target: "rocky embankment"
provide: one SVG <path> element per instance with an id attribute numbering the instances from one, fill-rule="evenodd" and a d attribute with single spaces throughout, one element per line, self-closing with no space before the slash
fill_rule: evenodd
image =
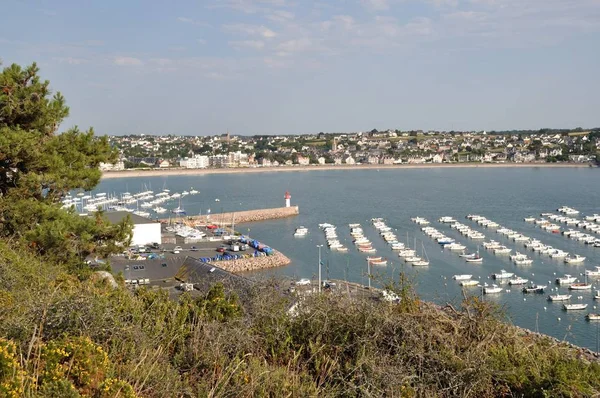
<path id="1" fill-rule="evenodd" d="M 275 250 L 272 255 L 259 257 L 253 257 L 241 259 L 221 261 L 215 263 L 215 265 L 229 272 L 236 273 L 245 272 L 277 267 L 287 265 L 292 261 L 281 253 Z"/>

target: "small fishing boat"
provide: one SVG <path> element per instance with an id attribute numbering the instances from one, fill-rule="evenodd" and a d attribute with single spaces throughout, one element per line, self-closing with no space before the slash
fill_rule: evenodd
<path id="1" fill-rule="evenodd" d="M 577 278 L 572 276 L 568 274 L 565 274 L 564 277 L 560 277 L 556 279 L 556 283 L 559 284 L 571 284 L 575 282 L 576 282 Z"/>
<path id="2" fill-rule="evenodd" d="M 384 260 L 383 259 L 380 255 L 379 257 L 369 256 L 368 258 L 367 256 L 367 261 L 373 262 L 378 261 Z"/>
<path id="3" fill-rule="evenodd" d="M 586 258 L 586 257 L 578 255 L 573 256 L 575 257 L 567 256 L 564 260 L 564 262 L 568 264 L 578 264 L 584 262 L 584 261 Z"/>
<path id="4" fill-rule="evenodd" d="M 548 298 L 549 301 L 567 301 L 571 299 L 572 295 L 566 294 L 558 294 L 554 295 L 549 295 Z"/>
<path id="5" fill-rule="evenodd" d="M 387 265 L 387 260 L 383 259 L 382 260 L 370 261 L 371 266 L 372 265 L 383 266 Z"/>
<path id="6" fill-rule="evenodd" d="M 592 288 L 592 284 L 584 283 L 574 283 L 570 285 L 569 284 L 569 289 L 572 290 L 591 290 Z"/>
<path id="7" fill-rule="evenodd" d="M 494 279 L 508 279 L 514 276 L 514 273 L 511 273 L 504 270 L 502 270 L 500 271 L 502 272 L 493 274 Z"/>
<path id="8" fill-rule="evenodd" d="M 472 278 L 472 275 L 466 274 L 462 274 L 458 275 L 454 275 L 453 278 L 453 279 L 458 281 L 463 280 L 467 280 Z"/>
<path id="9" fill-rule="evenodd" d="M 600 320 L 600 314 L 596 313 L 590 313 L 586 315 L 586 319 L 589 321 L 595 321 Z"/>
<path id="10" fill-rule="evenodd" d="M 484 294 L 492 294 L 499 293 L 503 291 L 503 288 L 494 284 L 490 287 L 491 286 L 484 286 L 483 290 Z"/>
<path id="11" fill-rule="evenodd" d="M 528 279 L 520 278 L 522 277 L 516 277 L 518 278 L 510 279 L 509 280 L 509 285 L 522 285 L 527 283 L 528 281 Z"/>
<path id="12" fill-rule="evenodd" d="M 565 310 L 583 310 L 587 308 L 588 306 L 588 304 L 578 303 L 574 304 L 563 304 L 564 311 Z"/>
<path id="13" fill-rule="evenodd" d="M 525 287 L 522 289 L 523 293 L 544 293 L 544 291 L 547 287 L 548 286 L 542 285 L 538 285 L 534 284 Z"/>
<path id="14" fill-rule="evenodd" d="M 466 280 L 460 281 L 460 285 L 463 286 L 476 286 L 480 283 L 476 280 L 468 279 L 470 280 Z"/>

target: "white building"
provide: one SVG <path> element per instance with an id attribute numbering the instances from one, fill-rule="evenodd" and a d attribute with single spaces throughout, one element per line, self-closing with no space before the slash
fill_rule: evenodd
<path id="1" fill-rule="evenodd" d="M 220 168 L 224 168 L 229 167 L 229 156 L 227 155 L 213 155 L 209 157 L 209 164 L 211 167 Z"/>
<path id="2" fill-rule="evenodd" d="M 108 220 L 113 223 L 121 222 L 128 214 L 130 216 L 133 224 L 133 234 L 131 244 L 133 246 L 147 245 L 153 243 L 161 244 L 161 225 L 159 222 L 155 222 L 147 218 L 121 211 L 115 212 L 106 212 L 105 215 Z"/>
<path id="3" fill-rule="evenodd" d="M 229 155 L 229 167 L 248 167 L 249 165 L 249 159 L 248 154 L 238 151 L 236 152 L 229 152 L 228 157 Z"/>
<path id="4" fill-rule="evenodd" d="M 99 169 L 102 171 L 117 171 L 124 170 L 125 168 L 124 162 L 121 158 L 120 160 L 113 164 L 107 163 L 102 163 L 102 161 L 99 165 Z"/>
<path id="5" fill-rule="evenodd" d="M 189 158 L 185 158 L 181 160 L 180 161 L 180 167 L 189 168 L 191 169 L 206 168 L 209 166 L 209 157 L 204 155 L 196 155 L 193 157 Z"/>

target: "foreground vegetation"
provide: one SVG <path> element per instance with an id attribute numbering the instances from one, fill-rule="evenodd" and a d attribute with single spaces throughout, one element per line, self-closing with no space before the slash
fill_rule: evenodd
<path id="1" fill-rule="evenodd" d="M 123 288 L 112 289 L 106 282 L 92 278 L 81 281 L 59 264 L 43 263 L 27 249 L 19 249 L 2 241 L 0 250 L 0 396 L 57 397 L 91 397 L 304 396 L 462 396 L 482 397 L 503 396 L 591 396 L 600 392 L 600 365 L 577 358 L 577 352 L 550 339 L 521 335 L 517 329 L 502 323 L 497 309 L 474 300 L 465 302 L 462 309 L 440 309 L 419 301 L 407 286 L 397 290 L 403 297 L 402 304 L 391 304 L 365 299 L 350 299 L 345 296 L 326 295 L 305 300 L 294 316 L 287 314 L 291 299 L 281 294 L 276 282 L 267 283 L 255 291 L 242 308 L 237 300 L 216 287 L 208 295 L 194 298 L 184 294 L 179 300 L 171 300 L 164 292 L 141 289 L 132 294 Z"/>
<path id="2" fill-rule="evenodd" d="M 293 298 L 282 294 L 283 288 L 275 281 L 264 283 L 241 302 L 218 284 L 204 295 L 184 294 L 174 301 L 165 291 L 141 289 L 131 292 L 124 288 L 122 279 L 116 288 L 86 267 L 84 260 L 89 255 L 106 256 L 127 246 L 132 232 L 129 221 L 113 226 L 99 213 L 94 217 L 79 217 L 75 212 L 61 209 L 61 199 L 72 190 L 91 189 L 99 180 L 98 163 L 115 158 L 106 141 L 74 129 L 57 135 L 58 126 L 68 112 L 60 93 L 49 99 L 49 84 L 38 79 L 36 65 L 23 69 L 14 65 L 0 73 L 0 397 L 96 397 L 363 396 L 462 396 L 483 397 L 506 396 L 590 396 L 600 394 L 600 366 L 579 357 L 576 351 L 550 339 L 520 335 L 518 330 L 501 322 L 498 310 L 475 300 L 465 301 L 463 309 L 440 309 L 419 301 L 405 281 L 393 288 L 402 298 L 400 305 L 331 295 L 309 297 L 290 315 Z"/>

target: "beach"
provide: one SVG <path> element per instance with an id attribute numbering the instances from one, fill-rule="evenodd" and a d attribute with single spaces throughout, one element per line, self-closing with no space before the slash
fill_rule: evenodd
<path id="1" fill-rule="evenodd" d="M 259 167 L 235 168 L 225 168 L 219 169 L 215 168 L 203 169 L 170 168 L 166 169 L 134 169 L 119 171 L 104 171 L 101 179 L 145 177 L 174 176 L 187 176 L 217 174 L 252 173 L 281 172 L 300 172 L 334 170 L 401 169 L 449 168 L 587 168 L 596 166 L 589 163 L 436 163 L 411 164 L 384 165 L 378 164 L 352 165 L 321 165 L 299 166 Z"/>

